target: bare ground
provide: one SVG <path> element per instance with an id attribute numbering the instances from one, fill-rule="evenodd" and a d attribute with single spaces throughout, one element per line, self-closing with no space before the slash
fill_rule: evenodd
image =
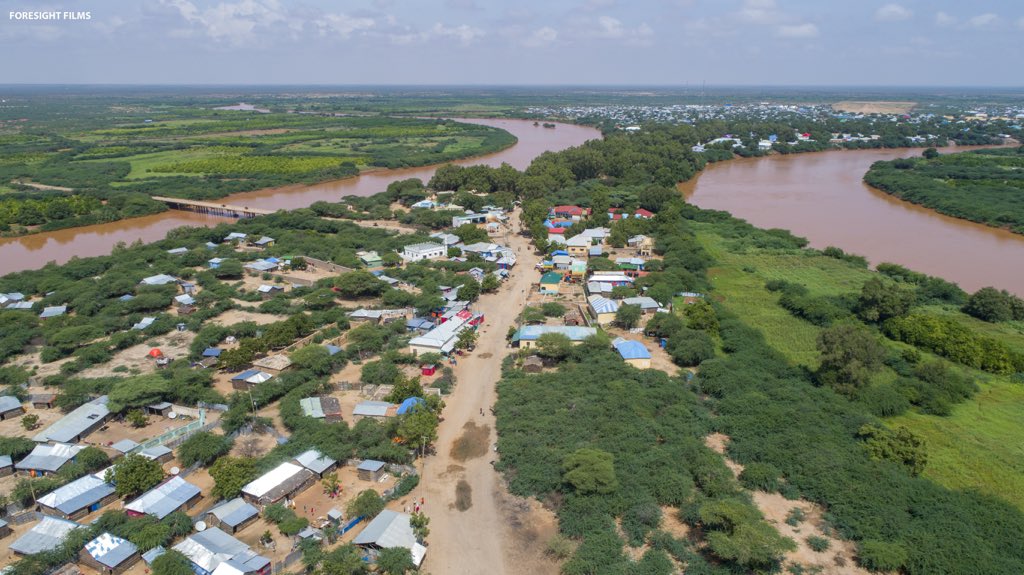
<path id="1" fill-rule="evenodd" d="M 861 114 L 907 114 L 916 106 L 916 102 L 902 101 L 843 101 L 832 104 L 832 109 L 836 111 Z"/>
<path id="2" fill-rule="evenodd" d="M 804 569 L 824 575 L 869 575 L 870 572 L 857 566 L 856 559 L 856 547 L 853 542 L 841 539 L 830 533 L 826 534 L 827 525 L 824 519 L 824 510 L 821 506 L 806 500 L 789 500 L 776 493 L 753 491 L 752 495 L 754 502 L 769 523 L 773 525 L 783 536 L 793 539 L 797 544 L 797 550 L 785 554 L 784 565 L 801 565 Z M 729 439 L 725 434 L 716 433 L 705 437 L 705 444 L 711 449 L 724 456 Z M 811 550 L 806 540 L 810 536 L 822 537 L 830 542 L 827 550 L 819 553 Z M 795 508 L 801 508 L 806 518 L 795 527 L 786 523 L 787 516 Z M 743 470 L 743 466 L 725 456 L 725 464 L 737 475 Z"/>

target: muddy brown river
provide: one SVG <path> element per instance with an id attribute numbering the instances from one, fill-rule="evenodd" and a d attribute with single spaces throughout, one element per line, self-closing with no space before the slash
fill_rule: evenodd
<path id="1" fill-rule="evenodd" d="M 51 261 L 63 263 L 75 256 L 84 257 L 108 254 L 118 242 L 130 243 L 137 240 L 148 242 L 163 239 L 169 230 L 182 226 L 212 226 L 230 219 L 186 212 L 169 211 L 161 214 L 16 238 L 0 239 L 0 275 L 16 271 L 39 268 Z M 233 195 L 221 200 L 222 203 L 271 209 L 293 209 L 308 206 L 317 201 L 338 201 L 342 196 L 351 195 L 367 196 L 384 191 L 389 183 L 400 179 L 419 178 L 427 182 L 438 166 L 426 166 L 417 168 L 373 171 L 351 178 L 305 186 L 300 185 L 269 189 Z M 535 157 L 546 151 L 559 151 L 601 136 L 599 131 L 588 127 L 560 124 L 554 129 L 534 126 L 532 121 L 492 119 L 459 119 L 463 122 L 486 125 L 504 129 L 519 138 L 515 145 L 495 153 L 454 162 L 465 166 L 483 164 L 494 166 L 507 163 L 518 169 L 525 169 Z"/>
<path id="2" fill-rule="evenodd" d="M 848 252 L 865 256 L 873 265 L 883 262 L 898 263 L 914 270 L 954 281 L 969 292 L 990 285 L 1024 296 L 1024 236 L 950 217 L 894 198 L 864 184 L 862 178 L 873 162 L 920 154 L 920 149 L 834 151 L 734 160 L 710 165 L 695 179 L 680 185 L 689 201 L 700 207 L 727 211 L 759 227 L 787 229 L 810 240 L 812 247 L 837 246 Z"/>

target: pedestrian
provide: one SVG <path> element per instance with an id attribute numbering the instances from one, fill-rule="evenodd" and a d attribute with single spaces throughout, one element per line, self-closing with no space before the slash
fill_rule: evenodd
<path id="1" fill-rule="evenodd" d="M 303 510 L 303 512 L 306 513 L 307 511 L 307 507 L 304 503 Z"/>
<path id="2" fill-rule="evenodd" d="M 421 505 L 425 504 L 425 498 L 421 497 L 420 503 Z"/>

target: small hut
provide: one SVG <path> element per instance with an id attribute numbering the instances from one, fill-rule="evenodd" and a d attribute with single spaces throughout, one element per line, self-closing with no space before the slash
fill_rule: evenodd
<path id="1" fill-rule="evenodd" d="M 385 462 L 374 460 L 364 460 L 357 468 L 357 474 L 359 479 L 366 481 L 370 481 L 374 482 L 379 481 L 385 472 Z"/>
<path id="2" fill-rule="evenodd" d="M 541 373 L 543 366 L 543 362 L 540 357 L 533 355 L 526 358 L 523 363 L 523 371 L 527 373 Z"/>

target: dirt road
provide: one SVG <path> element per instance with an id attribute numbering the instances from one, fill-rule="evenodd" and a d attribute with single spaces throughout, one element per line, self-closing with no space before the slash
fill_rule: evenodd
<path id="1" fill-rule="evenodd" d="M 539 260 L 526 238 L 512 234 L 504 242 L 517 251 L 518 261 L 511 277 L 497 293 L 483 295 L 474 308 L 486 317 L 474 354 L 460 359 L 455 369 L 458 384 L 452 395 L 447 398 L 436 446 L 437 455 L 428 457 L 424 464 L 422 480 L 415 496 L 425 498 L 424 510 L 430 518 L 429 547 L 423 567 L 424 572 L 439 574 L 472 574 L 557 573 L 557 567 L 543 558 L 538 550 L 525 548 L 521 531 L 511 526 L 527 522 L 526 530 L 535 529 L 534 521 L 522 521 L 521 515 L 529 515 L 531 506 L 508 495 L 490 462 L 496 458 L 491 446 L 496 442 L 495 421 L 489 410 L 496 400 L 496 384 L 501 374 L 501 361 L 508 352 L 505 335 L 524 306 L 530 285 L 538 277 L 533 267 Z M 512 218 L 514 231 L 519 229 L 517 212 Z"/>

